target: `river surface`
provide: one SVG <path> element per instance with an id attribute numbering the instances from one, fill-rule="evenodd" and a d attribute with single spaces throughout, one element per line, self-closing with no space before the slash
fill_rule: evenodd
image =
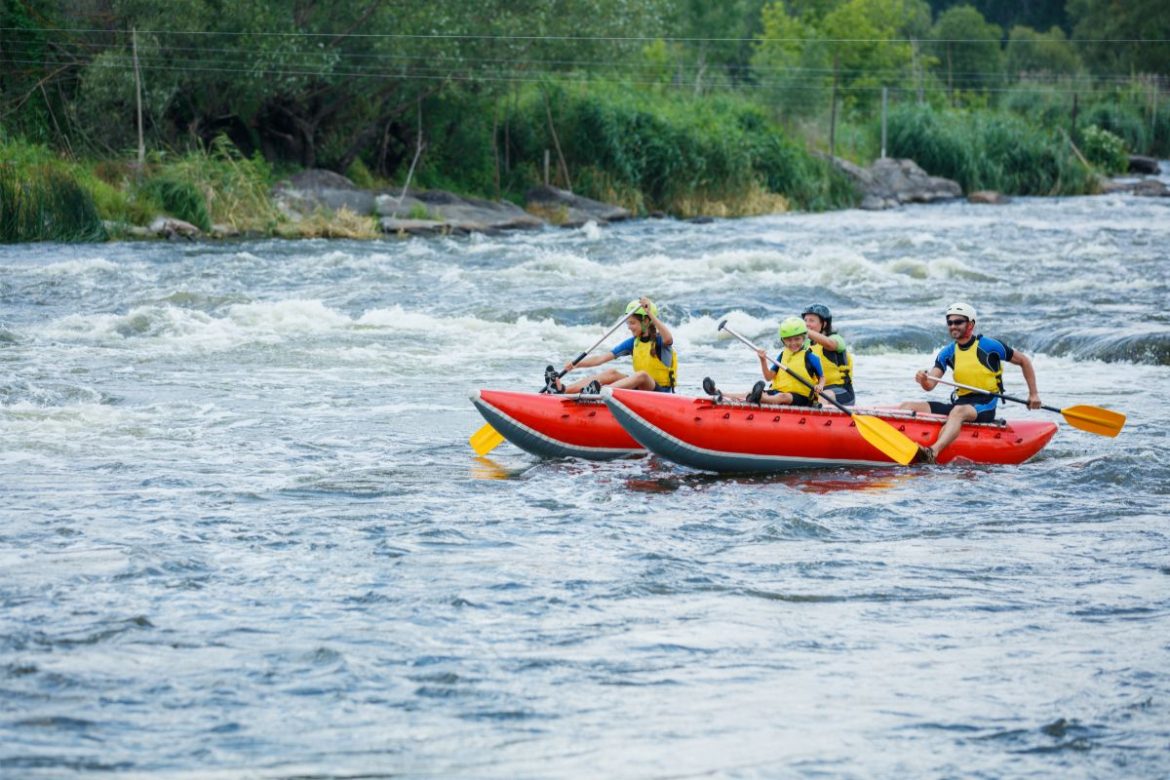
<path id="1" fill-rule="evenodd" d="M 366 242 L 134 243 L 0 246 L 0 776 L 612 778 L 1168 777 L 1170 770 L 1170 475 L 1166 410 L 1170 400 L 1170 200 L 1122 196 L 1018 200 L 1000 208 L 954 203 L 879 213 L 845 212 L 690 224 L 666 220 L 490 237 Z M 874 405 L 927 397 L 911 379 L 945 341 L 943 307 L 960 298 L 978 307 L 981 330 L 1033 356 L 1045 403 L 1107 405 L 1129 415 L 1116 440 L 1065 425 L 1038 458 L 1017 468 L 964 466 L 820 471 L 765 477 L 717 477 L 649 457 L 615 462 L 541 461 L 506 443 L 477 460 L 466 441 L 483 423 L 467 398 L 476 387 L 539 388 L 546 363 L 562 364 L 603 335 L 632 297 L 653 298 L 677 336 L 682 390 L 696 394 L 703 375 L 744 391 L 759 377 L 755 356 L 715 328 L 721 318 L 751 338 L 774 345 L 778 321 L 822 301 L 857 351 L 859 402 Z M 1062 420 L 1012 403 L 1002 415 Z M 1008 367 L 1008 393 L 1027 395 L 1018 368 Z"/>

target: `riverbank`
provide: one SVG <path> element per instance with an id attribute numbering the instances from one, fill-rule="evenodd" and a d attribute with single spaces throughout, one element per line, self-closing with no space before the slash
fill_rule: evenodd
<path id="1" fill-rule="evenodd" d="M 597 199 L 555 186 L 535 186 L 507 198 L 491 199 L 444 190 L 380 184 L 357 170 L 362 186 L 352 178 L 323 169 L 301 170 L 279 178 L 260 157 L 246 158 L 224 140 L 206 153 L 191 153 L 175 160 L 155 159 L 141 166 L 117 161 L 69 162 L 40 147 L 7 145 L 0 169 L 0 242 L 77 241 L 266 237 L 371 239 L 409 236 L 486 234 L 560 226 L 604 225 L 637 217 L 669 216 L 689 220 L 767 215 L 807 209 L 808 195 L 795 201 L 778 190 L 791 190 L 782 179 L 714 196 L 711 189 L 694 189 L 691 196 L 673 201 L 671 211 L 647 209 L 644 197 L 625 198 L 626 204 Z M 819 202 L 822 207 L 876 210 L 969 197 L 974 202 L 996 204 L 1018 194 L 1036 194 L 1020 183 L 1033 175 L 1017 177 L 1018 189 L 1006 192 L 977 185 L 989 179 L 968 174 L 965 182 L 930 174 L 912 159 L 882 158 L 865 167 L 839 157 L 812 154 L 808 159 L 820 166 L 823 188 L 832 195 Z M 1080 158 L 1075 189 L 1067 181 L 1046 194 L 1085 194 L 1126 191 L 1145 196 L 1167 196 L 1170 192 L 1156 177 L 1158 161 L 1133 155 L 1112 167 L 1129 167 L 1138 177 L 1107 178 L 1069 141 L 1066 149 Z M 934 154 L 933 165 L 945 169 L 963 161 Z M 901 148 L 917 148 L 903 139 Z"/>

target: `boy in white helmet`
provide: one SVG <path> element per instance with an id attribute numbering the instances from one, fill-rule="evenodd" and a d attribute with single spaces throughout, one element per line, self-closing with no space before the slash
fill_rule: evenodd
<path id="1" fill-rule="evenodd" d="M 957 302 L 948 307 L 945 314 L 948 332 L 953 341 L 940 350 L 930 370 L 916 372 L 915 380 L 928 392 L 938 385 L 935 379 L 943 376 L 948 367 L 954 371 L 954 381 L 988 391 L 984 393 L 959 388 L 952 394 L 950 402 L 920 401 L 902 402 L 900 408 L 919 412 L 948 415 L 935 443 L 928 447 L 920 445 L 916 462 L 934 463 L 945 448 L 958 437 L 963 422 L 993 422 L 999 398 L 994 393 L 1003 393 L 1002 373 L 1004 361 L 1020 365 L 1029 392 L 1028 407 L 1037 410 L 1041 405 L 1033 364 L 1027 356 L 995 339 L 975 333 L 976 311 L 969 303 Z"/>

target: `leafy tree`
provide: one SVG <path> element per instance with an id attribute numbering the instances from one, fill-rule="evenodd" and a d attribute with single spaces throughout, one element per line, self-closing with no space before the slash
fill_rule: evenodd
<path id="1" fill-rule="evenodd" d="M 717 85 L 744 78 L 750 51 L 745 44 L 750 29 L 752 17 L 749 8 L 758 12 L 760 0 L 723 0 L 717 3 L 706 0 L 673 0 L 666 24 L 674 35 L 685 40 L 678 52 L 696 94 L 703 92 L 710 85 Z"/>
<path id="2" fill-rule="evenodd" d="M 924 33 L 929 16 L 925 4 L 919 0 L 847 0 L 826 15 L 821 26 L 825 37 L 836 42 L 832 54 L 835 73 L 849 103 L 856 106 L 872 105 L 881 87 L 910 83 L 913 76 L 914 46 L 908 41 Z"/>
<path id="3" fill-rule="evenodd" d="M 931 48 L 939 63 L 940 75 L 955 101 L 967 99 L 978 93 L 983 93 L 999 84 L 1002 79 L 1001 27 L 987 22 L 977 10 L 968 4 L 949 9 L 938 18 L 931 32 Z"/>
<path id="4" fill-rule="evenodd" d="M 1055 26 L 1067 29 L 1068 18 L 1065 12 L 1066 0 L 930 0 L 931 9 L 935 16 L 939 16 L 947 10 L 957 5 L 967 4 L 979 11 L 985 19 L 1006 29 L 1019 25 L 1029 26 L 1035 29 L 1045 29 Z"/>
<path id="5" fill-rule="evenodd" d="M 1079 57 L 1061 29 L 1052 27 L 1047 33 L 1041 33 L 1029 27 L 1018 25 L 1011 29 L 1005 55 L 1007 71 L 1013 76 L 1018 77 L 1024 74 L 1073 75 L 1081 71 L 1083 67 Z"/>
<path id="6" fill-rule="evenodd" d="M 1099 73 L 1127 74 L 1134 71 L 1146 73 L 1170 74 L 1170 46 L 1166 42 L 1170 37 L 1170 5 L 1162 0 L 1128 0 L 1124 3 L 1113 0 L 1068 0 L 1068 12 L 1074 23 L 1073 39 L 1077 42 L 1086 62 Z"/>
<path id="7" fill-rule="evenodd" d="M 764 7 L 761 14 L 762 30 L 755 42 L 751 63 L 764 94 L 773 102 L 777 115 L 792 118 L 810 116 L 827 105 L 824 96 L 831 83 L 831 64 L 829 48 L 808 18 L 791 15 L 783 2 L 777 1 Z"/>
<path id="8" fill-rule="evenodd" d="M 917 49 L 913 41 L 927 34 L 930 19 L 928 6 L 921 0 L 847 0 L 833 4 L 823 1 L 805 0 L 793 3 L 775 2 L 764 8 L 762 16 L 764 32 L 757 42 L 753 62 L 763 83 L 772 84 L 770 94 L 790 112 L 799 115 L 808 115 L 818 108 L 828 108 L 827 98 L 835 79 L 847 105 L 861 107 L 873 104 L 882 86 L 910 85 Z"/>

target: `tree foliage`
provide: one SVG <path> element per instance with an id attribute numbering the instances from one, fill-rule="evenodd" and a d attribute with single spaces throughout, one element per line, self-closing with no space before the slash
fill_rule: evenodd
<path id="1" fill-rule="evenodd" d="M 1098 71 L 1125 74 L 1134 71 L 1148 73 L 1170 74 L 1170 23 L 1170 5 L 1162 0 L 1127 0 L 1121 3 L 1114 0 L 1068 0 L 1068 11 L 1074 22 L 1073 38 L 1078 42 L 1086 62 Z"/>
<path id="2" fill-rule="evenodd" d="M 1005 66 L 1009 76 L 1017 78 L 1026 75 L 1073 76 L 1083 69 L 1081 59 L 1061 29 L 1053 27 L 1045 34 L 1026 26 L 1018 25 L 1011 29 L 1005 52 Z"/>
<path id="3" fill-rule="evenodd" d="M 1002 79 L 1001 28 L 986 21 L 979 11 L 968 4 L 950 8 L 940 15 L 931 31 L 931 50 L 939 62 L 940 74 L 947 86 L 953 100 L 962 100 L 966 96 L 982 93 L 999 85 Z"/>
<path id="4" fill-rule="evenodd" d="M 193 151 L 205 154 L 223 136 L 248 160 L 357 172 L 370 183 L 403 176 L 418 156 L 415 182 L 487 193 L 522 185 L 519 172 L 536 163 L 512 159 L 517 150 L 557 145 L 551 129 L 560 121 L 544 107 L 537 124 L 516 121 L 520 95 L 549 94 L 562 87 L 605 90 L 616 84 L 640 97 L 687 96 L 717 101 L 728 94 L 765 104 L 769 113 L 823 145 L 831 99 L 836 94 L 846 122 L 872 124 L 882 88 L 891 87 L 895 102 L 1001 108 L 1047 127 L 1097 124 L 1140 152 L 1170 148 L 1169 103 L 1157 81 L 1139 74 L 1170 74 L 1170 6 L 1162 0 L 1067 0 L 1024 0 L 590 0 L 589 4 L 507 0 L 454 3 L 362 1 L 339 5 L 310 0 L 174 0 L 166 4 L 137 0 L 65 3 L 60 0 L 0 0 L 0 143 L 17 138 L 75 156 L 126 157 L 138 143 L 139 109 L 147 149 L 174 159 Z M 672 119 L 661 131 L 677 139 L 706 126 Z M 718 147 L 704 135 L 704 168 L 718 170 Z M 662 182 L 648 175 L 655 198 L 669 199 Z"/>

